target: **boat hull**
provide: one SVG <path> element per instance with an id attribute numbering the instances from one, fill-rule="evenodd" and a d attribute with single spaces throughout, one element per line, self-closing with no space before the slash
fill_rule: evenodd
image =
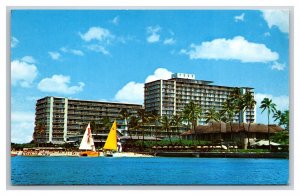
<path id="1" fill-rule="evenodd" d="M 83 151 L 85 152 L 81 152 L 80 151 L 79 156 L 88 157 L 99 157 L 100 155 L 100 153 L 99 152 L 91 151 Z"/>
<path id="2" fill-rule="evenodd" d="M 113 157 L 114 153 L 111 151 L 104 151 L 103 154 L 104 157 Z"/>
<path id="3" fill-rule="evenodd" d="M 155 157 L 151 155 L 142 154 L 131 152 L 115 152 L 113 153 L 107 153 L 102 156 L 107 157 L 116 157 L 114 158 L 121 157 L 119 158 L 126 157 Z"/>

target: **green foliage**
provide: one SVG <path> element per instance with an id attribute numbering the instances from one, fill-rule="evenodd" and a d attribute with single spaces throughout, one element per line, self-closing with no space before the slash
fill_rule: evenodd
<path id="1" fill-rule="evenodd" d="M 271 99 L 267 98 L 265 98 L 261 101 L 261 105 L 260 107 L 262 110 L 263 108 L 262 113 L 267 109 L 268 121 L 268 140 L 270 140 L 269 122 L 269 120 L 270 112 L 275 113 L 276 111 L 276 104 L 273 103 Z M 271 149 L 271 147 L 269 144 L 269 148 Z"/>
<path id="2" fill-rule="evenodd" d="M 111 126 L 112 125 L 111 120 L 110 118 L 106 116 L 107 117 L 104 117 L 100 119 L 101 125 L 101 126 L 105 128 L 105 130 L 109 130 Z"/>
<path id="3" fill-rule="evenodd" d="M 282 132 L 277 132 L 276 134 L 271 137 L 271 141 L 285 145 L 288 145 L 289 143 L 289 132 L 287 131 L 280 131 Z"/>
<path id="4" fill-rule="evenodd" d="M 188 123 L 188 125 L 191 121 L 192 126 L 192 130 L 195 130 L 195 128 L 197 124 L 198 119 L 202 118 L 202 110 L 201 106 L 198 105 L 192 101 L 191 101 L 184 107 L 182 115 L 184 120 L 186 120 Z"/>
<path id="5" fill-rule="evenodd" d="M 270 152 L 270 150 L 268 149 L 237 149 L 237 152 L 246 153 L 250 152 L 259 153 L 266 152 Z"/>
<path id="6" fill-rule="evenodd" d="M 278 121 L 278 124 L 279 126 L 283 126 L 286 131 L 289 131 L 289 110 L 285 110 L 284 112 L 279 111 L 281 110 L 276 110 L 273 116 L 274 120 L 274 121 Z"/>
<path id="7" fill-rule="evenodd" d="M 276 104 L 272 102 L 272 100 L 268 98 L 264 98 L 261 102 L 261 104 L 260 108 L 263 109 L 262 112 L 263 113 L 267 108 L 268 114 L 269 116 L 270 112 L 275 113 L 276 109 Z"/>
<path id="8" fill-rule="evenodd" d="M 206 121 L 205 121 L 206 123 L 211 122 L 219 122 L 221 118 L 221 116 L 219 112 L 217 112 L 215 108 L 209 108 L 205 116 Z"/>
<path id="9" fill-rule="evenodd" d="M 78 148 L 79 147 L 74 145 L 76 144 L 72 143 L 57 144 L 47 143 L 34 143 L 33 141 L 29 143 L 17 144 L 15 143 L 11 143 L 11 149 L 18 150 L 23 150 L 23 148 L 27 148 L 44 147 L 61 147 L 67 150 L 77 150 Z"/>
<path id="10" fill-rule="evenodd" d="M 241 89 L 236 87 L 236 88 L 233 89 L 233 90 L 230 94 L 228 98 L 229 101 L 233 108 L 232 107 L 234 114 L 237 114 L 244 109 L 245 106 L 243 98 L 241 91 Z"/>
<path id="11" fill-rule="evenodd" d="M 32 142 L 28 143 L 25 143 L 21 144 L 11 143 L 11 149 L 18 150 L 23 150 L 23 148 L 30 148 L 37 147 L 37 144 L 36 144 Z"/>
<path id="12" fill-rule="evenodd" d="M 169 141 L 171 144 L 172 146 L 172 142 L 169 130 L 171 129 L 171 120 L 167 117 L 169 116 L 166 115 L 162 116 L 161 120 L 162 128 L 164 130 L 166 130 L 169 140 Z"/>
<path id="13" fill-rule="evenodd" d="M 176 140 L 172 142 L 168 141 L 170 140 L 165 140 L 157 141 L 157 145 L 155 141 L 144 141 L 144 145 L 142 141 L 143 140 L 139 140 L 134 142 L 133 142 L 132 146 L 135 147 L 141 147 L 143 144 L 145 149 L 146 148 L 152 148 L 154 146 L 162 146 L 160 147 L 167 146 L 189 146 L 189 147 L 197 145 L 212 145 L 212 142 L 208 141 L 202 141 L 198 142 L 198 140 L 196 145 L 192 140 L 181 140 L 181 143 L 180 140 Z"/>
<path id="14" fill-rule="evenodd" d="M 235 108 L 233 100 L 228 98 L 229 99 L 227 99 L 223 102 L 221 115 L 222 121 L 227 122 L 233 122 L 235 112 Z"/>

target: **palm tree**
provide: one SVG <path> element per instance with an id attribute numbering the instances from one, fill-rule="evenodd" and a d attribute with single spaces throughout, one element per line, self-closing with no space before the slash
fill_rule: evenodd
<path id="1" fill-rule="evenodd" d="M 91 120 L 90 125 L 92 132 L 95 132 L 96 128 L 96 124 L 95 121 L 92 121 Z"/>
<path id="2" fill-rule="evenodd" d="M 289 131 L 289 110 L 285 110 L 283 113 L 281 120 L 281 124 L 284 126 L 286 131 Z"/>
<path id="3" fill-rule="evenodd" d="M 192 127 L 190 127 L 189 112 L 187 109 L 185 109 L 181 112 L 181 116 L 184 122 L 186 122 L 186 131 L 187 131 Z"/>
<path id="4" fill-rule="evenodd" d="M 151 110 L 151 113 L 149 117 L 149 122 L 150 120 L 153 124 L 154 122 L 155 128 L 155 141 L 157 147 L 157 137 L 159 129 L 159 125 L 158 125 L 160 121 L 160 115 L 159 115 L 157 110 L 153 110 L 152 112 Z"/>
<path id="5" fill-rule="evenodd" d="M 179 127 L 182 123 L 182 117 L 180 115 L 174 114 L 176 115 L 173 115 L 171 120 L 171 124 L 176 127 L 176 131 L 178 135 L 180 142 L 181 145 L 182 143 L 179 131 Z"/>
<path id="6" fill-rule="evenodd" d="M 232 124 L 235 114 L 235 107 L 233 101 L 229 99 L 228 99 L 224 101 L 223 104 L 222 108 L 223 114 L 224 115 L 226 116 L 226 122 L 229 122 L 230 124 L 230 137 L 232 141 Z"/>
<path id="7" fill-rule="evenodd" d="M 102 118 L 101 117 L 100 121 L 102 125 L 102 126 L 105 130 L 105 131 L 110 129 L 111 125 L 111 122 L 109 117 L 106 116 Z"/>
<path id="8" fill-rule="evenodd" d="M 241 131 L 242 116 L 242 112 L 244 109 L 245 105 L 243 99 L 242 93 L 240 88 L 236 87 L 231 92 L 228 99 L 233 103 L 235 109 L 234 110 L 235 116 L 238 116 L 238 121 L 239 125 L 238 126 L 238 130 L 240 137 L 240 142 L 242 142 Z"/>
<path id="9" fill-rule="evenodd" d="M 281 110 L 276 110 L 273 115 L 274 121 L 278 121 L 279 119 L 278 125 L 280 126 L 284 126 L 284 128 L 287 132 L 289 129 L 289 110 L 285 110 L 284 112 L 279 111 Z"/>
<path id="10" fill-rule="evenodd" d="M 191 101 L 186 105 L 185 105 L 182 112 L 183 114 L 183 119 L 186 120 L 187 120 L 188 124 L 189 127 L 191 122 L 192 128 L 191 126 L 192 133 L 193 131 L 196 136 L 195 130 L 198 122 L 199 121 L 197 120 L 202 118 L 202 110 L 201 106 L 200 106 L 192 101 Z M 198 132 L 197 137 L 199 140 L 200 143 L 200 137 Z"/>
<path id="11" fill-rule="evenodd" d="M 139 120 L 137 116 L 135 115 L 131 115 L 133 116 L 130 116 L 129 120 L 128 125 L 130 129 L 129 131 L 131 132 L 131 130 L 139 130 L 140 128 Z"/>
<path id="12" fill-rule="evenodd" d="M 255 107 L 256 103 L 256 101 L 254 99 L 253 93 L 249 92 L 251 91 L 246 91 L 246 92 L 243 96 L 243 98 L 245 106 L 245 113 L 247 110 L 250 111 Z M 249 135 L 250 127 L 252 120 L 252 116 L 250 113 L 250 121 L 248 125 L 247 140 L 248 138 L 248 147 L 250 146 Z"/>
<path id="13" fill-rule="evenodd" d="M 278 126 L 279 125 L 281 125 L 281 119 L 283 114 L 280 110 L 276 110 L 273 115 L 274 121 L 278 121 L 279 120 Z"/>
<path id="14" fill-rule="evenodd" d="M 206 113 L 205 118 L 205 120 L 206 118 L 205 123 L 214 122 L 218 122 L 220 118 L 220 116 L 218 112 L 217 112 L 215 108 L 209 108 Z"/>
<path id="15" fill-rule="evenodd" d="M 131 134 L 129 130 L 128 124 L 128 120 L 130 117 L 130 113 L 126 110 L 128 109 L 124 108 L 122 109 L 121 109 L 119 113 L 121 118 L 121 119 L 125 121 L 125 129 L 129 134 L 131 141 L 132 139 L 132 138 Z"/>
<path id="16" fill-rule="evenodd" d="M 166 130 L 171 146 L 172 144 L 170 133 L 169 131 L 171 127 L 170 128 L 171 122 L 168 116 L 167 115 L 163 115 L 161 119 L 162 129 Z"/>
<path id="17" fill-rule="evenodd" d="M 141 127 L 142 135 L 142 144 L 144 148 L 144 129 L 143 125 L 144 125 L 148 122 L 149 118 L 147 117 L 144 109 L 139 109 L 137 112 L 137 116 L 140 129 Z"/>
<path id="18" fill-rule="evenodd" d="M 183 110 L 183 118 L 187 121 L 189 126 L 190 121 L 192 126 L 191 129 L 195 134 L 195 129 L 197 125 L 198 121 L 198 119 L 201 119 L 202 117 L 202 110 L 201 106 L 198 105 L 192 101 L 191 101 L 186 105 L 185 106 Z"/>
<path id="19" fill-rule="evenodd" d="M 236 88 L 238 87 L 234 88 L 230 94 L 228 100 L 229 98 L 229 100 L 233 105 L 235 109 L 234 110 L 234 111 L 237 116 L 238 113 L 239 121 L 239 128 L 240 126 L 241 121 L 242 117 L 241 119 L 241 114 L 245 106 L 243 100 L 243 98 L 240 88 Z"/>
<path id="20" fill-rule="evenodd" d="M 271 102 L 273 101 L 272 100 L 268 98 L 264 98 L 261 102 L 261 104 L 260 108 L 263 109 L 262 112 L 263 113 L 267 108 L 268 122 L 268 135 L 269 145 L 269 149 L 271 148 L 270 141 L 270 137 L 269 122 L 269 118 L 271 111 L 273 114 L 276 110 L 276 104 Z"/>
<path id="21" fill-rule="evenodd" d="M 217 112 L 215 108 L 209 108 L 206 113 L 205 118 L 205 120 L 206 118 L 205 123 L 214 122 L 219 122 L 220 124 L 220 140 L 222 140 L 221 127 L 221 119 L 220 121 L 221 116 L 219 112 Z"/>

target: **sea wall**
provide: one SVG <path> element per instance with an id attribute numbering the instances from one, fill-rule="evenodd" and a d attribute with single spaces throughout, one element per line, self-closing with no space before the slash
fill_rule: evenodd
<path id="1" fill-rule="evenodd" d="M 283 158 L 288 159 L 289 157 L 289 153 L 287 152 L 268 152 L 258 153 L 254 153 L 248 152 L 250 153 L 229 152 L 157 152 L 153 153 L 150 153 L 155 156 L 168 157 L 195 157 L 202 158 L 200 157 L 207 158 Z"/>

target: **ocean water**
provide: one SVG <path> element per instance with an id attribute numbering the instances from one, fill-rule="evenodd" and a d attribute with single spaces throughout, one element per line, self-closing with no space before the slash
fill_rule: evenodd
<path id="1" fill-rule="evenodd" d="M 289 179 L 289 161 L 286 159 L 253 159 L 249 158 L 245 159 L 225 158 L 164 158 L 160 157 L 146 158 L 109 158 L 101 157 L 97 158 L 81 157 L 28 157 L 19 156 L 11 158 L 11 184 L 14 185 L 270 185 L 268 184 L 282 185 L 287 184 Z"/>

